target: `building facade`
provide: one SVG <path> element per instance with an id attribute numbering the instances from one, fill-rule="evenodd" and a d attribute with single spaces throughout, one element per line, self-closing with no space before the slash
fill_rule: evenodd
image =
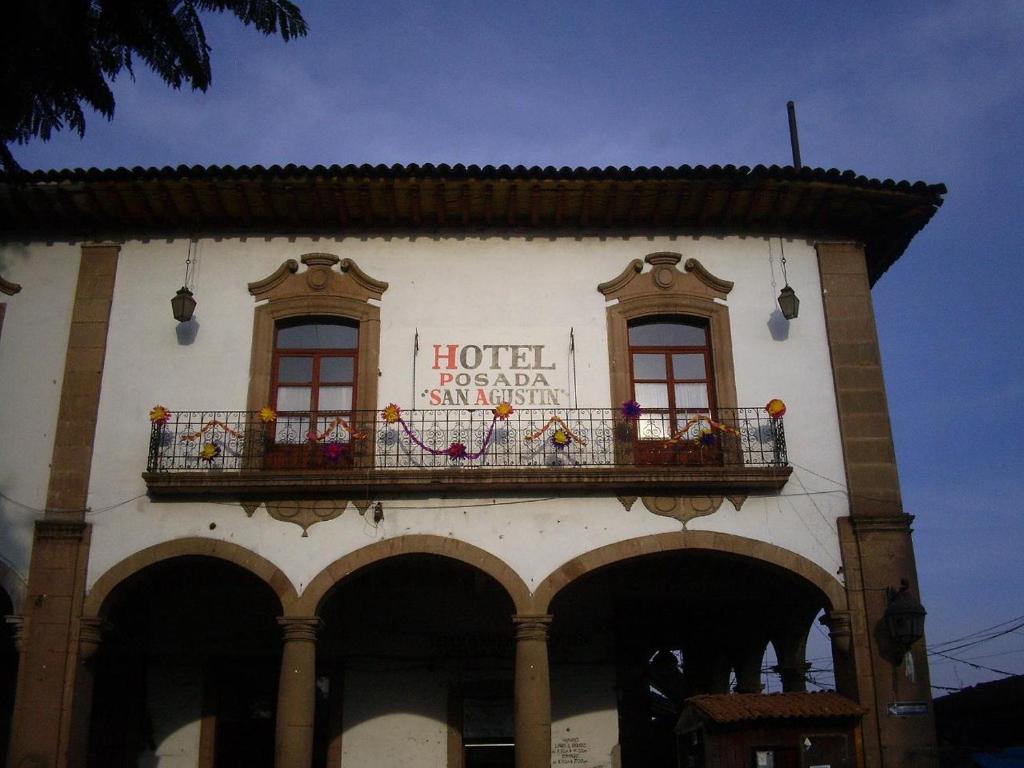
<path id="1" fill-rule="evenodd" d="M 784 168 L 546 169 L 428 166 L 290 167 L 37 172 L 0 183 L 0 430 L 0 571 L 5 613 L 3 696 L 8 766 L 486 766 L 675 766 L 675 716 L 693 694 L 761 693 L 763 660 L 770 645 L 785 692 L 805 690 L 807 636 L 818 618 L 830 633 L 837 691 L 865 710 L 850 744 L 851 765 L 934 765 L 934 737 L 924 643 L 901 644 L 885 627 L 893 593 L 917 594 L 909 516 L 900 497 L 869 289 L 941 205 L 944 186 L 872 181 L 848 172 Z M 167 304 L 184 281 L 198 305 L 179 323 Z M 786 284 L 800 297 L 798 318 L 783 318 L 775 299 Z"/>

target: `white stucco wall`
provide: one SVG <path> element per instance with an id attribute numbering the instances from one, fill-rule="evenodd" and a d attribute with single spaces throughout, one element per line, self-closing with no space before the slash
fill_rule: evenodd
<path id="1" fill-rule="evenodd" d="M 383 538 L 416 532 L 461 538 L 507 561 L 532 587 L 566 561 L 586 551 L 627 538 L 680 529 L 677 521 L 652 515 L 638 503 L 627 513 L 615 498 L 556 498 L 492 507 L 493 498 L 384 502 L 385 520 L 376 528 L 351 509 L 335 521 L 315 525 L 305 539 L 297 526 L 271 520 L 262 509 L 249 520 L 238 506 L 221 503 L 149 503 L 141 477 L 148 444 L 147 411 L 158 402 L 174 409 L 244 409 L 246 402 L 254 302 L 245 285 L 272 273 L 283 261 L 315 250 L 353 259 L 368 274 L 391 284 L 382 301 L 379 406 L 391 401 L 407 406 L 411 399 L 412 346 L 415 329 L 447 329 L 451 339 L 479 338 L 482 330 L 497 343 L 518 342 L 503 336 L 517 332 L 527 339 L 575 334 L 579 406 L 606 407 L 610 404 L 605 304 L 596 284 L 619 274 L 630 260 L 664 249 L 699 259 L 713 274 L 736 283 L 728 300 L 739 406 L 759 406 L 776 396 L 789 405 L 785 421 L 789 456 L 797 471 L 780 496 L 750 497 L 739 512 L 727 501 L 716 514 L 690 522 L 690 529 L 726 532 L 765 541 L 793 551 L 835 573 L 840 565 L 834 520 L 848 510 L 838 486 L 816 475 L 842 481 L 843 466 L 815 254 L 809 242 L 787 242 L 788 278 L 802 300 L 800 318 L 789 325 L 787 338 L 776 340 L 769 327 L 780 280 L 776 240 L 774 288 L 767 241 L 755 238 L 390 238 L 358 239 L 263 239 L 199 241 L 196 289 L 198 333 L 190 344 L 179 343 L 168 303 L 180 282 L 187 241 L 129 242 L 122 247 L 112 313 L 90 488 L 94 528 L 88 584 L 130 553 L 171 538 L 208 535 L 247 547 L 277 564 L 301 591 L 320 571 L 343 554 Z"/>
<path id="2" fill-rule="evenodd" d="M 0 248 L 0 276 L 23 287 L 15 296 L 0 295 L 6 310 L 0 337 L 0 491 L 0 559 L 23 580 L 27 580 L 33 523 L 45 506 L 72 310 L 81 250 L 69 244 L 35 245 L 3 244 Z"/>

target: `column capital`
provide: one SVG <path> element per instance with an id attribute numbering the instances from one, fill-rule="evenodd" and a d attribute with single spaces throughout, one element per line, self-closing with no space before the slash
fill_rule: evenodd
<path id="1" fill-rule="evenodd" d="M 93 659 L 98 651 L 103 639 L 103 635 L 110 630 L 110 624 L 101 617 L 84 617 L 80 619 L 79 638 L 79 649 L 80 659 L 83 663 L 87 663 Z"/>
<path id="2" fill-rule="evenodd" d="M 292 616 L 277 617 L 277 621 L 283 630 L 283 639 L 285 643 L 296 641 L 302 641 L 315 642 L 317 631 L 322 627 L 322 620 L 318 617 Z"/>
<path id="3" fill-rule="evenodd" d="M 852 640 L 852 623 L 850 611 L 831 611 L 823 616 L 818 622 L 828 628 L 831 641 L 837 650 L 845 654 L 849 653 Z"/>
<path id="4" fill-rule="evenodd" d="M 5 623 L 9 626 L 15 648 L 18 653 L 22 652 L 24 637 L 24 617 L 21 615 L 6 615 L 4 618 Z"/>
<path id="5" fill-rule="evenodd" d="M 535 640 L 546 641 L 553 616 L 549 614 L 540 614 L 532 615 L 513 615 L 513 622 L 515 626 L 515 637 L 517 641 L 524 640 Z"/>

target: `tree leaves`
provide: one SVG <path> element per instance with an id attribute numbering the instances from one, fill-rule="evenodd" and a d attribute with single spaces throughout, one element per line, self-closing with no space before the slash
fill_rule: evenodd
<path id="1" fill-rule="evenodd" d="M 210 52 L 200 14 L 213 11 L 234 14 L 245 26 L 253 26 L 266 35 L 280 35 L 285 41 L 307 35 L 308 28 L 297 6 L 288 0 L 11 0 L 5 4 L 5 18 L 0 31 L 0 162 L 8 172 L 18 169 L 7 144 L 24 143 L 36 137 L 47 141 L 55 131 L 69 129 L 85 135 L 85 105 L 111 120 L 116 107 L 109 83 L 125 70 L 133 78 L 133 57 L 137 57 L 176 90 L 186 84 L 203 92 L 211 85 Z"/>

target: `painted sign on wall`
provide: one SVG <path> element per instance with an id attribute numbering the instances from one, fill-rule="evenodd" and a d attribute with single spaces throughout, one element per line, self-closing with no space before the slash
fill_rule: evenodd
<path id="1" fill-rule="evenodd" d="M 568 341 L 528 340 L 496 334 L 489 340 L 462 340 L 450 333 L 421 332 L 416 364 L 418 408 L 480 407 L 487 408 L 506 400 L 515 407 L 570 407 L 567 373 Z"/>

